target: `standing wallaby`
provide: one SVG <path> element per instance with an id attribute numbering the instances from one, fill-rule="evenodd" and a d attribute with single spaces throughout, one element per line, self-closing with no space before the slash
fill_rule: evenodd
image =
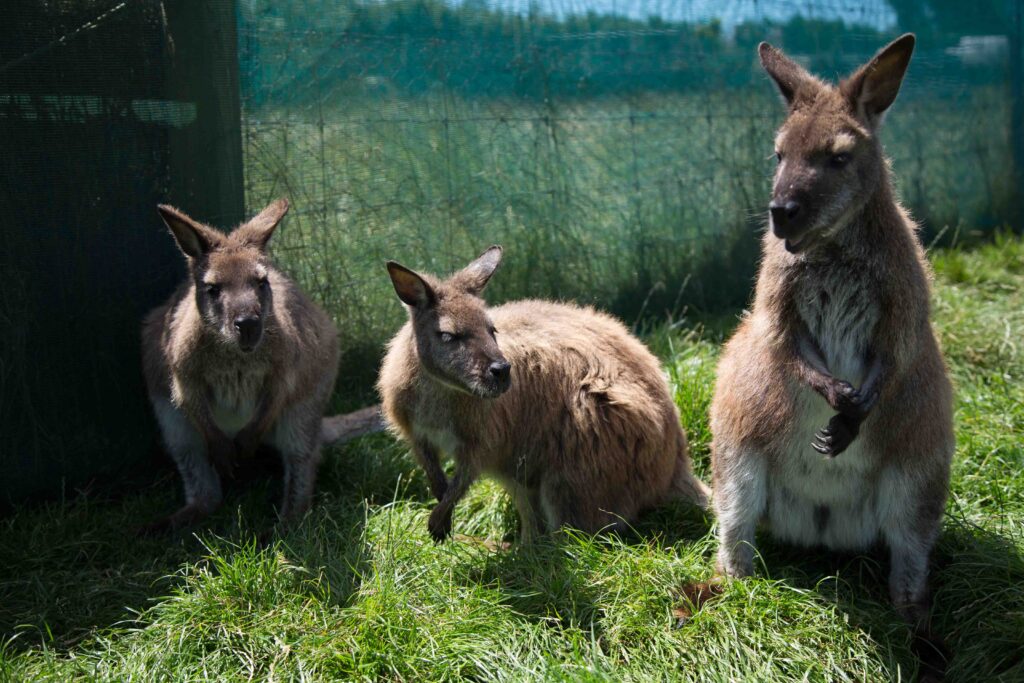
<path id="1" fill-rule="evenodd" d="M 913 222 L 895 198 L 888 166 L 877 136 L 883 115 L 896 97 L 914 47 L 913 35 L 899 37 L 837 87 L 821 82 L 767 43 L 759 45 L 760 60 L 788 103 L 789 113 L 774 142 L 778 161 L 754 304 L 723 351 L 711 413 L 715 505 L 719 522 L 719 571 L 735 578 L 752 574 L 756 523 L 764 519 L 774 535 L 801 545 L 862 551 L 882 538 L 891 552 L 890 596 L 905 618 L 919 625 L 927 615 L 927 563 L 943 517 L 954 441 L 950 381 L 929 321 L 930 270 Z"/>
<path id="2" fill-rule="evenodd" d="M 410 320 L 390 343 L 378 383 L 384 415 L 395 430 L 412 445 L 414 455 L 426 471 L 432 493 L 439 501 L 429 519 L 429 531 L 437 542 L 451 534 L 453 508 L 480 474 L 496 478 L 511 494 L 519 512 L 523 540 L 567 525 L 590 533 L 628 523 L 642 511 L 678 495 L 706 507 L 709 491 L 693 474 L 680 419 L 656 358 L 614 318 L 587 308 L 530 299 L 489 309 L 479 296 L 502 258 L 501 247 L 492 247 L 445 282 L 390 262 L 387 266 L 394 288 L 409 310 Z M 438 462 L 439 453 L 453 457 L 457 468 L 450 484 Z"/>
<path id="3" fill-rule="evenodd" d="M 219 471 L 230 471 L 237 462 L 253 455 L 259 444 L 270 444 L 280 452 L 284 467 L 283 497 L 279 513 L 284 524 L 301 516 L 310 506 L 320 453 L 323 410 L 334 386 L 338 361 L 337 333 L 329 317 L 272 265 L 266 253 L 266 244 L 288 209 L 288 202 L 282 198 L 227 235 L 200 223 L 169 206 L 159 206 L 159 212 L 187 259 L 189 277 L 167 302 L 147 315 L 142 330 L 143 364 L 149 394 L 166 445 L 183 478 L 186 502 L 182 508 L 154 526 L 175 528 L 198 521 L 218 507 L 222 497 Z"/>

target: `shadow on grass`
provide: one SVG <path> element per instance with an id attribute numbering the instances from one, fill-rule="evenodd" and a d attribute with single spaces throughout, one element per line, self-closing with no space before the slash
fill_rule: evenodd
<path id="1" fill-rule="evenodd" d="M 1011 538 L 955 520 L 947 520 L 933 553 L 930 576 L 932 633 L 943 641 L 950 654 L 946 670 L 949 681 L 1024 680 L 1024 557 Z M 918 666 L 911 631 L 892 608 L 888 594 L 889 558 L 887 548 L 880 546 L 861 554 L 834 553 L 823 549 L 805 549 L 787 545 L 763 534 L 758 538 L 762 561 L 771 576 L 793 587 L 811 591 L 837 606 L 853 627 L 863 630 L 909 672 Z"/>
<path id="2" fill-rule="evenodd" d="M 215 553 L 257 552 L 252 541 L 275 522 L 274 508 L 280 497 L 280 465 L 271 453 L 248 463 L 241 480 L 225 486 L 225 502 L 218 512 L 192 529 L 162 536 L 138 537 L 134 531 L 141 525 L 171 512 L 181 503 L 180 480 L 170 471 L 133 494 L 116 497 L 83 495 L 66 502 L 53 502 L 22 509 L 0 521 L 0 639 L 15 649 L 41 647 L 66 651 L 96 632 L 111 627 L 139 625 L 139 615 L 184 582 L 183 568 L 205 562 L 213 547 Z M 285 535 L 278 549 L 293 562 L 324 573 L 334 601 L 343 602 L 358 586 L 358 558 L 348 549 L 358 547 L 364 521 L 364 500 L 391 500 L 397 479 L 413 480 L 402 495 L 426 499 L 426 485 L 408 474 L 414 467 L 390 439 L 376 435 L 326 452 L 313 510 L 303 523 Z"/>
<path id="3" fill-rule="evenodd" d="M 509 549 L 471 556 L 458 574 L 468 586 L 485 586 L 495 589 L 503 595 L 503 602 L 522 618 L 559 630 L 579 630 L 598 643 L 604 642 L 606 610 L 619 598 L 621 583 L 607 581 L 613 575 L 619 582 L 627 572 L 634 588 L 643 587 L 639 592 L 659 603 L 657 610 L 661 610 L 669 595 L 647 590 L 644 574 L 662 565 L 659 549 L 669 549 L 678 544 L 694 543 L 706 538 L 710 527 L 710 518 L 695 506 L 681 502 L 662 506 L 643 515 L 632 529 L 590 535 L 574 530 L 544 536 L 532 543 L 523 546 L 514 535 L 507 537 Z M 617 586 L 612 595 L 607 592 L 613 583 Z"/>

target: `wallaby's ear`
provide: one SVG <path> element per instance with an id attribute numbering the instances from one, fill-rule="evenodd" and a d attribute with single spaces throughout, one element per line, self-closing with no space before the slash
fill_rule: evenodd
<path id="1" fill-rule="evenodd" d="M 434 291 L 422 276 L 394 261 L 388 261 L 386 265 L 397 295 L 407 305 L 418 308 L 426 308 L 434 304 L 436 300 Z"/>
<path id="2" fill-rule="evenodd" d="M 158 210 L 163 220 L 171 232 L 182 252 L 190 258 L 200 258 L 222 243 L 223 237 L 219 232 L 201 224 L 179 210 L 169 205 L 158 205 Z"/>
<path id="3" fill-rule="evenodd" d="M 874 129 L 880 124 L 884 113 L 892 104 L 896 98 L 911 58 L 915 44 L 915 35 L 908 32 L 880 50 L 868 63 L 861 67 L 840 85 L 841 91 L 846 98 L 855 114 Z"/>
<path id="4" fill-rule="evenodd" d="M 792 107 L 797 100 L 820 87 L 820 82 L 801 66 L 785 55 L 778 49 L 766 42 L 761 42 L 758 47 L 758 54 L 762 66 L 775 82 L 788 107 Z"/>
<path id="5" fill-rule="evenodd" d="M 238 235 L 242 241 L 263 250 L 267 244 L 280 222 L 289 210 L 290 204 L 286 198 L 282 198 L 273 202 L 250 220 L 237 229 Z"/>
<path id="6" fill-rule="evenodd" d="M 490 247 L 476 259 L 451 277 L 453 284 L 474 295 L 479 295 L 486 286 L 489 280 L 502 261 L 502 247 L 495 245 Z"/>

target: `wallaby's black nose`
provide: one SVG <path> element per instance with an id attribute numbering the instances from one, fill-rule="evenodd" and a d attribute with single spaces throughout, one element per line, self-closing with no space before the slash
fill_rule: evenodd
<path id="1" fill-rule="evenodd" d="M 507 361 L 495 361 L 490 364 L 489 369 L 489 374 L 497 380 L 503 381 L 509 379 L 511 366 Z"/>
<path id="2" fill-rule="evenodd" d="M 769 205 L 769 210 L 771 215 L 772 223 L 777 233 L 795 219 L 801 211 L 801 206 L 799 202 L 791 199 L 784 201 L 780 201 L 772 200 Z"/>
<path id="3" fill-rule="evenodd" d="M 254 346 L 259 340 L 262 331 L 260 317 L 257 315 L 235 317 L 234 325 L 239 335 L 239 340 L 242 346 Z"/>

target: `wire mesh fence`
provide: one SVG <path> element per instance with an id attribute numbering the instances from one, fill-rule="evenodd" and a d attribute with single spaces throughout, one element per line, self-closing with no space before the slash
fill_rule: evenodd
<path id="1" fill-rule="evenodd" d="M 755 46 L 763 38 L 780 45 L 812 70 L 833 80 L 849 72 L 904 29 L 918 31 L 920 41 L 903 92 L 882 134 L 905 200 L 928 232 L 989 230 L 1014 221 L 1018 194 L 1011 135 L 1013 112 L 1011 73 L 1016 3 L 993 3 L 972 13 L 941 1 L 925 16 L 911 3 L 832 0 L 692 2 L 416 2 L 246 3 L 239 15 L 247 205 L 251 212 L 277 195 L 290 195 L 297 208 L 277 239 L 276 255 L 338 318 L 344 345 L 361 368 L 404 317 L 381 267 L 387 257 L 440 273 L 457 267 L 493 242 L 506 246 L 506 261 L 490 297 L 551 296 L 593 302 L 628 318 L 741 304 L 747 299 L 772 169 L 772 134 L 784 110 L 756 62 Z"/>
<path id="2" fill-rule="evenodd" d="M 389 257 L 435 273 L 454 269 L 494 242 L 506 246 L 506 260 L 488 295 L 492 302 L 527 296 L 572 298 L 613 310 L 628 321 L 743 304 L 749 295 L 772 166 L 772 134 L 784 111 L 755 59 L 755 44 L 767 38 L 825 77 L 839 78 L 900 32 L 915 31 L 920 41 L 902 94 L 882 133 L 904 197 L 931 237 L 1019 225 L 1024 139 L 1021 88 L 1021 0 L 991 0 L 967 6 L 956 0 L 303 0 L 74 0 L 22 0 L 7 9 L 0 31 L 0 405 L 0 505 L 39 492 L 50 496 L 94 475 L 146 460 L 156 442 L 139 372 L 138 326 L 142 313 L 168 295 L 183 272 L 181 257 L 160 224 L 153 205 L 168 201 L 215 225 L 228 226 L 280 195 L 289 196 L 294 209 L 272 245 L 283 266 L 333 314 L 341 330 L 344 358 L 338 405 L 367 398 L 381 347 L 405 317 L 381 267 Z"/>

